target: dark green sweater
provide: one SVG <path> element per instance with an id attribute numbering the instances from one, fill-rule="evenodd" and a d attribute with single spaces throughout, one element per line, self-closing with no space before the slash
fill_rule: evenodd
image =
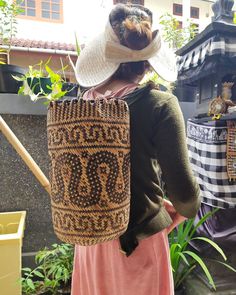
<path id="1" fill-rule="evenodd" d="M 160 171 L 165 184 L 167 196 L 171 201 L 178 212 L 185 217 L 190 218 L 195 216 L 200 205 L 199 189 L 190 167 L 187 150 L 184 120 L 177 99 L 173 95 L 156 90 L 151 90 L 147 86 L 142 88 L 127 97 L 126 100 L 128 103 L 137 100 L 130 105 L 131 143 L 131 206 L 129 226 L 126 232 L 120 237 L 121 247 L 125 251 L 127 256 L 134 250 L 140 240 L 156 233 L 169 226 L 173 222 L 165 209 L 162 202 L 164 195 L 161 185 Z"/>

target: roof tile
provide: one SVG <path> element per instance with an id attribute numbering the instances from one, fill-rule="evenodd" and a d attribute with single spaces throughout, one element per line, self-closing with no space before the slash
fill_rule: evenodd
<path id="1" fill-rule="evenodd" d="M 14 38 L 12 41 L 12 46 L 17 47 L 36 48 L 41 49 L 39 48 L 46 49 L 51 49 L 69 51 L 75 51 L 76 49 L 75 45 L 73 44 L 62 43 L 53 41 L 32 40 L 28 39 L 18 38 Z M 1 41 L 0 43 L 1 45 Z"/>

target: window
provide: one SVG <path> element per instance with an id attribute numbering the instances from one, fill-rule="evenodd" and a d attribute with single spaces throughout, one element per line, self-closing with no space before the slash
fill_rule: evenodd
<path id="1" fill-rule="evenodd" d="M 135 4 L 144 5 L 144 0 L 113 0 L 113 4 L 122 3 L 127 4 L 128 3 Z"/>
<path id="2" fill-rule="evenodd" d="M 173 15 L 175 15 L 182 16 L 183 14 L 183 6 L 180 4 L 178 4 L 174 3 L 173 6 Z M 197 7 L 191 7 L 190 10 L 190 17 L 193 18 L 199 19 L 199 8 Z"/>
<path id="3" fill-rule="evenodd" d="M 175 15 L 182 16 L 183 12 L 182 5 L 180 4 L 175 4 L 174 2 L 173 7 L 173 14 Z"/>
<path id="4" fill-rule="evenodd" d="M 53 22 L 60 22 L 60 24 L 63 20 L 63 12 L 62 14 L 63 9 L 63 5 L 62 0 L 25 0 L 20 3 L 20 6 L 23 10 L 20 15 L 24 18 L 39 20 Z"/>
<path id="5" fill-rule="evenodd" d="M 190 17 L 192 18 L 196 18 L 199 19 L 199 8 L 197 7 L 191 7 L 190 13 Z"/>

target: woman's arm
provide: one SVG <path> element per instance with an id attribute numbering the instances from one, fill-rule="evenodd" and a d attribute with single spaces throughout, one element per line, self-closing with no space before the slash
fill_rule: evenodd
<path id="1" fill-rule="evenodd" d="M 164 181 L 166 185 L 168 200 L 169 198 L 176 210 L 179 214 L 188 218 L 191 218 L 195 216 L 200 205 L 199 187 L 194 176 L 189 162 L 186 139 L 185 126 L 182 113 L 179 106 L 178 101 L 175 96 L 165 94 L 156 109 L 155 116 L 156 122 L 154 128 L 154 134 L 153 138 L 157 153 L 157 158 L 161 168 Z"/>

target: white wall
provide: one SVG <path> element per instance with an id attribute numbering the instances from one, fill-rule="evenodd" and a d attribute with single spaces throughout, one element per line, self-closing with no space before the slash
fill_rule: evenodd
<path id="1" fill-rule="evenodd" d="M 85 40 L 98 33 L 104 25 L 107 20 L 108 13 L 113 5 L 113 0 L 63 0 L 64 20 L 63 24 L 29 20 L 23 19 L 19 19 L 18 33 L 17 37 L 21 38 L 52 41 L 56 41 L 70 43 L 75 43 L 74 32 L 77 32 L 80 43 L 84 43 Z M 173 9 L 173 3 L 177 3 L 182 4 L 182 0 L 145 0 L 145 6 L 149 7 L 158 17 L 167 12 L 172 13 Z M 204 29 L 211 21 L 212 12 L 210 3 L 199 0 L 191 0 L 191 6 L 198 7 L 200 8 L 200 20 L 193 19 L 194 22 L 199 24 L 200 31 Z M 176 16 L 180 21 L 182 17 Z M 235 10 L 236 8 L 236 1 L 235 3 Z"/>
<path id="2" fill-rule="evenodd" d="M 211 17 L 213 14 L 211 7 L 212 3 L 205 2 L 200 0 L 191 0 L 189 4 L 193 7 L 198 7 L 199 9 L 199 19 L 191 19 L 193 23 L 195 23 L 199 25 L 199 31 L 202 31 L 211 21 Z M 182 4 L 182 0 L 167 0 L 163 1 L 159 0 L 145 0 L 145 6 L 146 6 L 156 13 L 158 17 L 159 17 L 167 12 L 172 14 L 173 12 L 173 3 L 180 4 Z M 174 15 L 174 17 L 180 21 L 181 21 L 183 17 Z"/>
<path id="3" fill-rule="evenodd" d="M 110 9 L 112 5 L 112 0 L 63 0 L 63 13 L 64 23 L 53 23 L 41 21 L 35 21 L 19 18 L 18 19 L 18 32 L 17 37 L 19 38 L 40 40 L 49 41 L 56 41 L 68 43 L 75 43 L 74 32 L 78 32 L 77 33 L 81 43 L 85 38 L 97 33 L 97 32 L 101 27 L 104 23 L 105 19 L 108 19 L 103 15 L 108 14 L 107 9 Z"/>

